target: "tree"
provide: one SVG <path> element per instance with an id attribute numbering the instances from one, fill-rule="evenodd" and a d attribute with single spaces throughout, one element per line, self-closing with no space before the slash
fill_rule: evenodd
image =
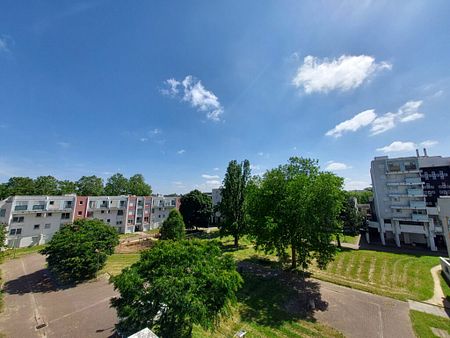
<path id="1" fill-rule="evenodd" d="M 0 200 L 2 200 L 8 197 L 9 196 L 8 187 L 6 183 L 0 183 Z"/>
<path id="2" fill-rule="evenodd" d="M 103 182 L 102 178 L 96 177 L 98 176 L 92 175 L 94 176 L 84 176 L 82 177 L 76 182 L 77 190 L 78 195 L 87 196 L 98 196 L 103 195 L 104 191 Z"/>
<path id="3" fill-rule="evenodd" d="M 229 161 L 229 164 L 223 182 L 222 195 L 222 199 L 219 205 L 219 208 L 221 215 L 224 219 L 220 227 L 220 231 L 222 235 L 232 235 L 234 238 L 234 244 L 237 248 L 239 244 L 239 239 L 246 231 L 246 226 L 245 213 L 246 215 L 245 204 L 247 186 L 251 176 L 250 162 L 246 159 L 239 165 L 236 160 Z"/>
<path id="4" fill-rule="evenodd" d="M 312 259 L 316 259 L 319 267 L 323 269 L 333 257 L 337 248 L 331 243 L 341 228 L 339 216 L 342 203 L 342 179 L 329 172 L 320 172 L 317 161 L 315 160 L 293 157 L 288 164 L 280 166 L 265 173 L 261 179 L 255 178 L 249 186 L 248 201 L 248 213 L 251 224 L 250 229 L 251 235 L 256 239 L 256 247 L 268 252 L 276 252 L 281 259 L 286 259 L 289 247 L 291 251 L 291 268 L 297 268 L 297 260 L 302 268 L 306 270 Z"/>
<path id="5" fill-rule="evenodd" d="M 116 196 L 123 195 L 127 195 L 129 190 L 129 183 L 128 179 L 121 174 L 117 173 L 109 177 L 105 186 L 105 194 L 107 195 Z"/>
<path id="6" fill-rule="evenodd" d="M 7 233 L 6 229 L 7 225 L 5 224 L 0 223 L 0 259 L 3 253 L 3 249 L 7 246 L 5 242 L 7 237 Z M 1 262 L 1 258 L 0 260 Z"/>
<path id="7" fill-rule="evenodd" d="M 77 192 L 77 186 L 76 182 L 73 182 L 69 180 L 61 180 L 63 181 L 58 181 L 58 194 L 61 195 L 69 194 L 73 194 Z"/>
<path id="8" fill-rule="evenodd" d="M 28 177 L 12 177 L 8 180 L 7 184 L 7 188 L 8 196 L 23 195 L 33 195 L 35 190 L 34 183 L 33 179 L 32 179 Z"/>
<path id="9" fill-rule="evenodd" d="M 47 256 L 48 269 L 55 274 L 60 280 L 70 282 L 78 282 L 92 278 L 104 265 L 108 256 L 114 252 L 114 248 L 119 242 L 117 232 L 105 223 L 99 220 L 80 219 L 71 224 L 65 225 L 58 231 L 54 235 L 46 247 L 40 252 Z"/>
<path id="10" fill-rule="evenodd" d="M 362 190 L 356 190 L 348 191 L 348 193 L 350 197 L 354 197 L 357 199 L 357 203 L 362 204 L 368 204 L 373 196 L 373 192 L 371 187 L 369 187 Z"/>
<path id="11" fill-rule="evenodd" d="M 221 315 L 229 314 L 232 305 L 236 300 L 235 293 L 243 283 L 242 278 L 236 270 L 234 259 L 229 255 L 224 255 L 216 242 L 209 242 L 197 240 L 183 240 L 181 241 L 159 241 L 152 249 L 142 252 L 140 260 L 117 276 L 112 278 L 114 288 L 120 292 L 120 296 L 112 299 L 112 306 L 116 308 L 119 320 L 116 326 L 120 334 L 128 335 L 144 328 L 149 327 L 162 337 L 191 337 L 193 325 L 197 324 L 207 329 L 215 327 Z"/>
<path id="12" fill-rule="evenodd" d="M 58 180 L 52 176 L 48 175 L 50 176 L 41 176 L 37 177 L 34 181 L 34 194 L 39 195 L 55 195 L 59 193 L 58 184 Z"/>
<path id="13" fill-rule="evenodd" d="M 163 240 L 180 240 L 185 238 L 185 225 L 183 221 L 183 218 L 178 210 L 174 209 L 170 211 L 167 219 L 164 221 L 162 226 L 160 230 L 161 238 Z"/>
<path id="14" fill-rule="evenodd" d="M 343 207 L 341 213 L 341 217 L 343 224 L 343 233 L 345 234 L 354 236 L 358 234 L 362 226 L 363 226 L 364 218 L 358 210 L 356 203 L 355 197 L 352 197 L 350 193 L 346 193 L 344 199 Z"/>
<path id="15" fill-rule="evenodd" d="M 208 226 L 212 211 L 212 201 L 210 197 L 203 193 L 198 190 L 193 190 L 187 194 L 182 196 L 180 202 L 180 212 L 183 217 L 186 227 L 190 229 L 200 227 L 206 227 Z"/>
<path id="16" fill-rule="evenodd" d="M 149 196 L 153 193 L 152 192 L 151 186 L 146 183 L 144 178 L 143 175 L 139 174 L 134 174 L 136 175 L 131 176 L 129 180 L 129 194 L 139 196 Z"/>

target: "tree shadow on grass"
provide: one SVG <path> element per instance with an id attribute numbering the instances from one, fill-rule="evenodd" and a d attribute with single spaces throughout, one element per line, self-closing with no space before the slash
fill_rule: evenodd
<path id="1" fill-rule="evenodd" d="M 284 271 L 273 267 L 276 262 L 267 261 L 268 265 L 264 266 L 260 264 L 255 264 L 255 259 L 251 259 L 240 262 L 238 268 L 244 280 L 244 284 L 242 288 L 238 293 L 238 302 L 242 304 L 240 308 L 240 314 L 243 321 L 255 323 L 265 326 L 274 327 L 281 327 L 284 323 L 295 321 L 301 319 L 315 322 L 314 315 L 315 310 L 325 311 L 329 304 L 321 299 L 320 286 L 317 282 L 308 278 L 310 274 L 301 274 L 294 272 Z"/>

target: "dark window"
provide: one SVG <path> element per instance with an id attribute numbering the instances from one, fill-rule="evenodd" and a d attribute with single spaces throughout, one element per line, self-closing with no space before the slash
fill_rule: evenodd
<path id="1" fill-rule="evenodd" d="M 42 217 L 42 213 L 38 213 L 37 212 L 36 217 Z"/>
<path id="2" fill-rule="evenodd" d="M 37 224 L 35 225 L 34 226 L 34 230 L 36 230 L 40 228 L 40 226 L 41 225 Z"/>
<path id="3" fill-rule="evenodd" d="M 118 216 L 122 216 L 124 214 L 123 210 L 118 210 L 117 213 Z"/>
<path id="4" fill-rule="evenodd" d="M 54 205 L 54 201 L 49 201 L 50 206 L 51 205 Z"/>
<path id="5" fill-rule="evenodd" d="M 78 215 L 81 216 L 82 216 L 82 211 L 78 211 Z"/>
<path id="6" fill-rule="evenodd" d="M 61 219 L 70 219 L 70 213 L 62 213 L 61 215 Z"/>

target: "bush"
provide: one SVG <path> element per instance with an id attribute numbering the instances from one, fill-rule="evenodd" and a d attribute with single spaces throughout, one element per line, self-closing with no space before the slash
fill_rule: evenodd
<path id="1" fill-rule="evenodd" d="M 168 218 L 164 221 L 162 226 L 160 230 L 160 238 L 163 240 L 180 240 L 185 238 L 185 226 L 183 218 L 178 210 L 174 209 L 169 213 Z"/>
<path id="2" fill-rule="evenodd" d="M 68 282 L 77 282 L 89 279 L 95 276 L 97 272 L 104 266 L 108 255 L 110 255 L 114 252 L 114 248 L 119 242 L 118 235 L 116 231 L 108 225 L 99 220 L 91 220 L 83 219 L 64 226 L 57 232 L 54 235 L 47 246 L 40 253 L 47 255 L 47 261 L 49 270 L 57 276 L 61 281 Z"/>

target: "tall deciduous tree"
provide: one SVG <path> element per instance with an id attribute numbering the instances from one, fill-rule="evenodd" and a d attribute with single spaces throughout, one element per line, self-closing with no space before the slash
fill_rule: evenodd
<path id="1" fill-rule="evenodd" d="M 245 216 L 246 212 L 245 207 L 245 198 L 247 189 L 247 185 L 251 177 L 250 161 L 245 160 L 240 164 L 233 160 L 229 162 L 229 164 L 223 182 L 223 187 L 221 191 L 222 199 L 218 208 L 224 220 L 220 226 L 221 235 L 232 235 L 234 238 L 234 244 L 237 248 L 239 244 L 239 239 L 246 231 L 246 223 Z"/>
<path id="2" fill-rule="evenodd" d="M 146 183 L 144 178 L 143 175 L 139 174 L 134 174 L 136 175 L 131 176 L 129 180 L 129 193 L 133 195 L 142 196 L 149 196 L 153 193 L 152 192 L 151 186 Z"/>
<path id="3" fill-rule="evenodd" d="M 4 224 L 0 223 L 0 260 L 1 262 L 1 257 L 3 254 L 3 248 L 5 248 L 7 246 L 5 242 L 7 235 L 6 227 L 8 227 Z"/>
<path id="4" fill-rule="evenodd" d="M 161 240 L 180 240 L 185 238 L 185 225 L 183 221 L 183 218 L 178 210 L 174 209 L 170 211 L 167 219 L 164 221 L 160 231 L 161 236 Z"/>
<path id="5" fill-rule="evenodd" d="M 185 223 L 187 228 L 191 229 L 195 227 L 207 227 L 209 223 L 212 212 L 212 201 L 210 197 L 203 193 L 198 190 L 194 190 L 184 195 L 181 198 L 180 212 L 183 217 Z"/>
<path id="6" fill-rule="evenodd" d="M 128 194 L 129 188 L 129 180 L 121 174 L 117 173 L 109 177 L 105 186 L 105 194 L 108 195 L 115 196 L 124 195 Z"/>
<path id="7" fill-rule="evenodd" d="M 235 302 L 235 293 L 242 284 L 242 279 L 236 270 L 235 262 L 231 256 L 222 254 L 221 250 L 216 242 L 208 242 L 196 240 L 160 241 L 150 250 L 142 252 L 140 260 L 129 268 L 123 270 L 122 274 L 112 278 L 115 289 L 120 292 L 120 296 L 113 299 L 112 304 L 116 309 L 120 321 L 116 326 L 120 334 L 128 335 L 147 327 L 155 331 L 160 337 L 191 337 L 193 325 L 196 324 L 208 329 L 216 325 L 221 315 L 227 314 L 231 309 L 231 304 Z"/>
<path id="8" fill-rule="evenodd" d="M 72 194 L 77 192 L 77 185 L 75 182 L 68 180 L 63 180 L 58 182 L 58 193 L 59 195 Z"/>
<path id="9" fill-rule="evenodd" d="M 103 179 L 94 175 L 92 176 L 84 176 L 79 179 L 76 183 L 77 187 L 77 191 L 78 195 L 87 196 L 99 196 L 104 194 L 104 190 L 103 183 Z"/>
<path id="10" fill-rule="evenodd" d="M 342 210 L 341 213 L 341 217 L 343 224 L 343 230 L 344 234 L 351 235 L 353 236 L 358 234 L 360 230 L 363 226 L 364 218 L 358 210 L 355 197 L 350 194 L 346 192 Z"/>
<path id="11" fill-rule="evenodd" d="M 7 185 L 8 196 L 21 195 L 33 195 L 35 192 L 35 188 L 33 179 L 28 177 L 12 177 L 8 180 Z"/>
<path id="12" fill-rule="evenodd" d="M 47 256 L 47 261 L 49 269 L 58 276 L 61 280 L 66 281 L 76 282 L 92 278 L 104 265 L 108 256 L 114 252 L 114 247 L 119 244 L 117 232 L 111 227 L 105 223 L 99 220 L 80 219 L 71 224 L 65 225 L 57 232 L 53 236 L 49 243 L 41 252 Z"/>
<path id="13" fill-rule="evenodd" d="M 8 198 L 9 193 L 8 191 L 8 187 L 6 183 L 0 183 L 0 200 L 5 199 L 7 196 Z"/>
<path id="14" fill-rule="evenodd" d="M 265 173 L 261 179 L 255 179 L 249 187 L 248 209 L 251 222 L 251 234 L 255 238 L 257 247 L 263 249 L 267 252 L 275 252 L 282 258 L 287 258 L 289 248 L 291 252 L 292 268 L 297 268 L 297 261 L 306 270 L 312 259 L 316 259 L 319 267 L 324 268 L 328 262 L 332 259 L 336 249 L 332 242 L 341 229 L 340 214 L 342 203 L 342 179 L 329 172 L 320 172 L 317 161 L 309 159 L 293 157 L 288 164 L 280 166 Z"/>
<path id="15" fill-rule="evenodd" d="M 35 187 L 34 193 L 37 195 L 54 195 L 58 194 L 58 181 L 55 177 L 48 175 L 50 176 L 41 176 L 37 177 L 34 181 L 34 189 Z"/>

